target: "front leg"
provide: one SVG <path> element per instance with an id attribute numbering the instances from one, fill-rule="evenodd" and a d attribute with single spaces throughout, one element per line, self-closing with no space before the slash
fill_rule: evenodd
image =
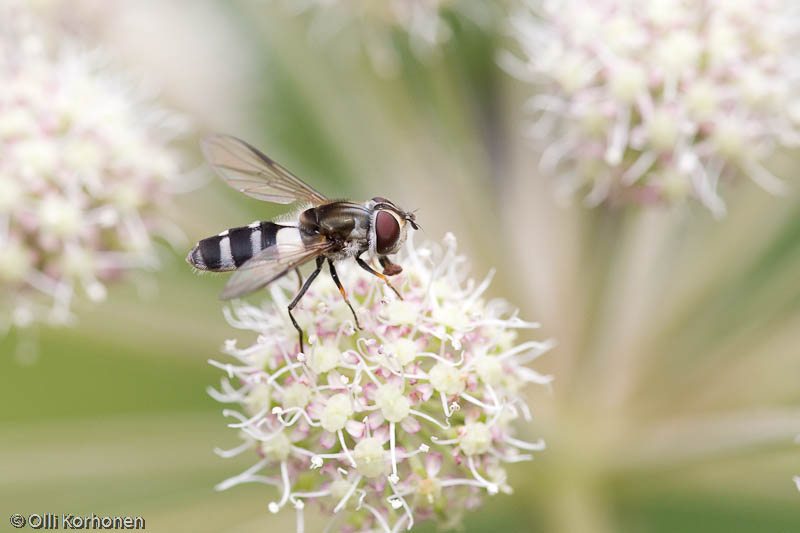
<path id="1" fill-rule="evenodd" d="M 314 280 L 321 271 L 324 260 L 324 256 L 319 256 L 316 260 L 316 268 L 302 286 L 299 292 L 288 306 L 288 313 L 295 328 L 298 331 L 300 352 L 303 352 L 304 347 L 303 338 L 303 333 L 292 313 L 293 310 L 304 295 Z"/>
<path id="2" fill-rule="evenodd" d="M 356 260 L 358 264 L 361 268 L 383 280 L 394 292 L 400 300 L 404 300 L 402 296 L 397 290 L 389 281 L 385 275 L 378 272 L 373 269 L 359 256 L 357 255 Z"/>

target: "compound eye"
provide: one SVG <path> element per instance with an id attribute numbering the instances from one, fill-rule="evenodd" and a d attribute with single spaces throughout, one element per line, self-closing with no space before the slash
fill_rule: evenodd
<path id="1" fill-rule="evenodd" d="M 378 211 L 375 221 L 376 243 L 376 250 L 378 254 L 387 254 L 395 247 L 400 236 L 400 226 L 395 216 L 386 211 Z"/>

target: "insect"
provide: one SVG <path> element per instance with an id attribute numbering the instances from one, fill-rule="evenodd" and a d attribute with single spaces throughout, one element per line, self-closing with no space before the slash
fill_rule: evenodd
<path id="1" fill-rule="evenodd" d="M 331 276 L 352 313 L 357 327 L 361 329 L 358 319 L 338 276 L 333 262 L 353 257 L 361 268 L 381 279 L 402 299 L 387 277 L 402 273 L 402 267 L 391 262 L 388 256 L 398 251 L 406 239 L 407 225 L 419 230 L 414 214 L 403 210 L 386 198 L 376 197 L 362 204 L 350 201 L 331 201 L 248 143 L 231 136 L 215 135 L 203 139 L 202 146 L 206 158 L 226 184 L 253 198 L 279 204 L 303 203 L 310 206 L 301 212 L 296 222 L 288 223 L 257 221 L 247 226 L 232 228 L 198 242 L 187 256 L 186 261 L 201 271 L 234 271 L 221 295 L 221 299 L 230 299 L 246 295 L 262 288 L 294 270 L 299 278 L 299 291 L 288 306 L 289 317 L 298 333 L 301 352 L 303 348 L 303 332 L 291 313 L 327 262 Z M 298 267 L 315 258 L 316 267 L 304 283 Z M 379 260 L 383 273 L 374 270 L 362 257 L 365 253 Z"/>

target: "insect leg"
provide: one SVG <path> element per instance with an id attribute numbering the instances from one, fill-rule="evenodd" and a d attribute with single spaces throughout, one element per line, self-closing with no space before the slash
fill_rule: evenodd
<path id="1" fill-rule="evenodd" d="M 360 257 L 356 257 L 356 261 L 361 268 L 383 280 L 394 292 L 401 300 L 403 300 L 402 296 L 397 290 L 389 281 L 386 276 L 378 272 L 373 269 L 365 262 Z"/>
<path id="2" fill-rule="evenodd" d="M 303 284 L 303 280 L 302 275 L 299 269 L 299 267 L 298 266 L 295 270 L 298 280 L 298 290 L 302 289 Z"/>
<path id="3" fill-rule="evenodd" d="M 288 313 L 293 324 L 299 335 L 299 344 L 301 353 L 304 349 L 303 336 L 303 332 L 296 321 L 292 313 L 292 311 L 306 292 L 314 280 L 321 271 L 324 259 L 323 255 L 316 258 L 316 269 L 312 272 L 290 304 L 288 306 Z"/>
<path id="4" fill-rule="evenodd" d="M 336 271 L 332 260 L 328 257 L 328 262 L 330 273 L 342 296 L 347 305 L 350 309 L 354 317 L 356 326 L 358 329 L 362 329 L 359 322 L 355 311 L 350 302 L 348 298 L 345 290 L 340 281 Z"/>

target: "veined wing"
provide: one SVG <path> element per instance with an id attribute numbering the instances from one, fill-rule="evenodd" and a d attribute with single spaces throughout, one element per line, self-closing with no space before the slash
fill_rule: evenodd
<path id="1" fill-rule="evenodd" d="M 203 139 L 202 148 L 206 158 L 223 180 L 230 186 L 251 197 L 273 203 L 286 204 L 297 202 L 305 202 L 317 205 L 328 203 L 328 199 L 257 149 L 244 141 L 228 135 L 213 135 Z"/>
<path id="2" fill-rule="evenodd" d="M 229 299 L 243 296 L 262 288 L 299 266 L 316 257 L 329 251 L 334 244 L 322 235 L 318 240 L 307 245 L 300 243 L 279 243 L 264 249 L 259 252 L 234 271 L 221 295 L 221 299 Z"/>

